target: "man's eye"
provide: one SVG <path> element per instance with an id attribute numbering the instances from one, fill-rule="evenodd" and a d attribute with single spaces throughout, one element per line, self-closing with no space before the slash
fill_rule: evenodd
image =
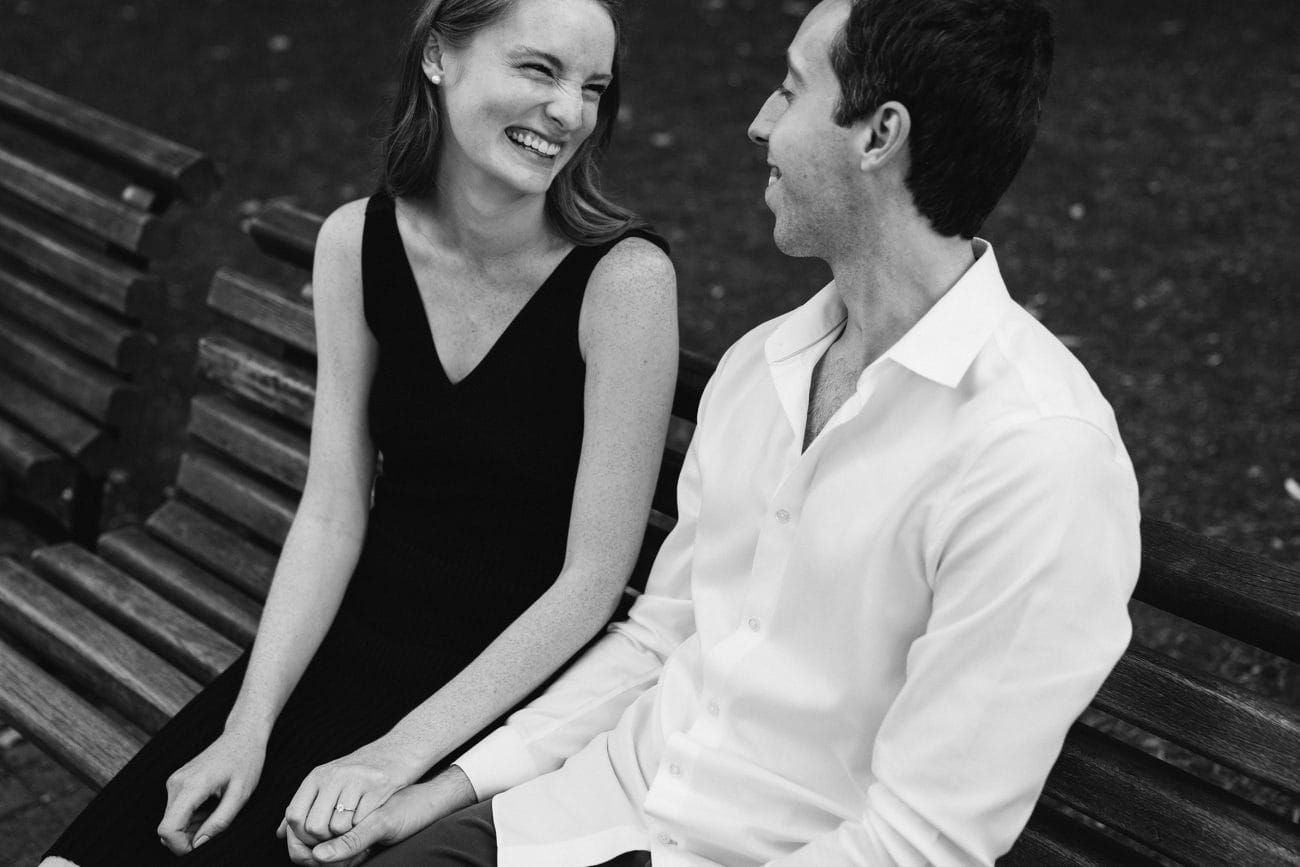
<path id="1" fill-rule="evenodd" d="M 791 101 L 794 95 L 792 91 L 791 91 L 783 85 L 778 85 L 773 92 L 788 102 Z"/>
<path id="2" fill-rule="evenodd" d="M 587 91 L 594 93 L 597 97 L 602 96 L 609 90 L 607 85 L 594 84 L 587 86 Z"/>

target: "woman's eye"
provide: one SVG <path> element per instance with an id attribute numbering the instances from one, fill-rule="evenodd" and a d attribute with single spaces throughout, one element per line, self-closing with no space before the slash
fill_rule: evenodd
<path id="1" fill-rule="evenodd" d="M 547 76 L 552 76 L 552 72 L 550 68 L 542 64 L 530 63 L 524 65 L 523 68 L 532 71 L 534 71 Z"/>

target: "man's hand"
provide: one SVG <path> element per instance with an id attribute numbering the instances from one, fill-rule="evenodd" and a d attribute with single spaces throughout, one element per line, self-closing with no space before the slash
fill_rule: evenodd
<path id="1" fill-rule="evenodd" d="M 476 802 L 477 798 L 469 779 L 459 767 L 453 766 L 429 782 L 411 786 L 399 791 L 342 836 L 319 844 L 311 852 L 312 857 L 319 863 L 343 863 L 350 867 L 361 863 L 369 854 L 371 848 L 377 845 L 389 846 L 406 839 L 441 818 Z"/>
<path id="2" fill-rule="evenodd" d="M 381 739 L 364 746 L 348 755 L 318 767 L 308 774 L 291 800 L 277 834 L 283 838 L 287 827 L 302 842 L 310 846 L 341 836 L 389 799 L 394 792 L 415 781 L 427 769 L 410 762 L 400 749 Z"/>

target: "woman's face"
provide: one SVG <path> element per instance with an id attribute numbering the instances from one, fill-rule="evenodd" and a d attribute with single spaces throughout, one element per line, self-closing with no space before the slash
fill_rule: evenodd
<path id="1" fill-rule="evenodd" d="M 509 12 L 495 24 L 478 32 L 460 49 L 442 46 L 440 64 L 435 51 L 426 52 L 425 73 L 442 75 L 441 92 L 445 122 L 440 165 L 440 186 L 467 181 L 504 189 L 509 194 L 543 194 L 596 126 L 598 102 L 611 79 L 616 37 L 612 18 L 596 0 L 517 0 Z"/>

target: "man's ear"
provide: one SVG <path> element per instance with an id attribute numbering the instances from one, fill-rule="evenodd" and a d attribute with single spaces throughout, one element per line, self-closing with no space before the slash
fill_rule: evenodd
<path id="1" fill-rule="evenodd" d="M 422 59 L 422 67 L 425 77 L 436 84 L 440 84 L 444 74 L 442 49 L 439 37 L 436 31 L 431 30 L 424 49 Z"/>
<path id="2" fill-rule="evenodd" d="M 888 101 L 881 104 L 871 117 L 861 125 L 859 147 L 861 171 L 873 171 L 903 158 L 910 136 L 910 114 L 905 106 L 895 101 Z"/>

